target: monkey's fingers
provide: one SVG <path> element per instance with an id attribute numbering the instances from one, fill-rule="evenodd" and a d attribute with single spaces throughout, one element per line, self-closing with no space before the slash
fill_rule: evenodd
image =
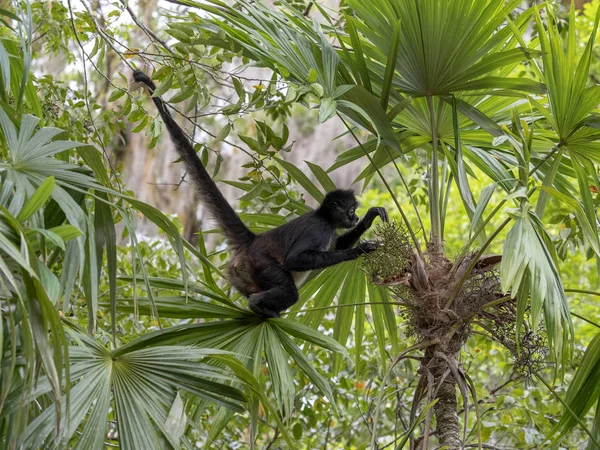
<path id="1" fill-rule="evenodd" d="M 387 212 L 385 208 L 381 208 L 381 219 L 385 222 L 389 222 L 389 217 Z"/>
<path id="2" fill-rule="evenodd" d="M 361 243 L 357 248 L 364 254 L 366 254 L 374 252 L 379 246 L 379 244 L 375 242 L 369 241 L 368 241 Z"/>
<path id="3" fill-rule="evenodd" d="M 386 209 L 382 207 L 376 207 L 374 209 L 376 213 L 382 220 L 382 221 L 387 222 L 389 221 L 388 215 Z"/>

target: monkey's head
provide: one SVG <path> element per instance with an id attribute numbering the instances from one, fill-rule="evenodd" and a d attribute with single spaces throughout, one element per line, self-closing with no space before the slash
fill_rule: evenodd
<path id="1" fill-rule="evenodd" d="M 358 223 L 359 219 L 356 214 L 356 210 L 358 203 L 352 190 L 336 190 L 328 193 L 325 197 L 318 211 L 323 216 L 327 219 L 334 228 L 352 228 Z"/>

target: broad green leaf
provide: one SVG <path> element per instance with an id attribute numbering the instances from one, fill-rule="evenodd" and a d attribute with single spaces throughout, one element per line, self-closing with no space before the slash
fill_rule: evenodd
<path id="1" fill-rule="evenodd" d="M 163 81 L 156 86 L 156 88 L 152 94 L 152 97 L 159 97 L 166 93 L 171 87 L 173 82 L 173 75 L 169 74 Z"/>
<path id="2" fill-rule="evenodd" d="M 586 349 L 578 369 L 569 385 L 566 398 L 566 401 L 569 407 L 576 415 L 580 419 L 585 420 L 586 413 L 597 403 L 600 396 L 600 335 L 596 335 L 592 340 Z M 565 411 L 558 422 L 551 431 L 549 438 L 553 437 L 551 446 L 557 443 L 578 424 L 576 419 L 569 412 Z"/>
<path id="3" fill-rule="evenodd" d="M 304 173 L 304 172 L 297 167 L 293 164 L 277 157 L 273 157 L 285 170 L 291 174 L 293 179 L 305 189 L 313 198 L 319 202 L 323 201 L 324 195 L 319 189 Z"/>
<path id="4" fill-rule="evenodd" d="M 518 307 L 517 332 L 519 334 L 527 301 L 531 307 L 531 320 L 533 329 L 537 328 L 543 311 L 548 341 L 561 370 L 565 370 L 565 366 L 571 356 L 573 328 L 567 300 L 561 278 L 556 265 L 554 246 L 542 225 L 525 203 L 521 209 L 513 212 L 515 224 L 508 234 L 504 246 L 502 261 L 500 269 L 501 285 L 503 292 L 509 292 L 512 298 L 517 298 Z"/>
<path id="5" fill-rule="evenodd" d="M 335 116 L 336 112 L 337 103 L 334 99 L 330 97 L 325 97 L 327 98 L 323 98 L 319 109 L 318 120 L 320 124 L 326 121 Z"/>
<path id="6" fill-rule="evenodd" d="M 330 192 L 336 190 L 337 188 L 335 184 L 324 169 L 320 166 L 312 163 L 308 161 L 305 161 L 306 163 L 325 191 L 326 192 Z"/>
<path id="7" fill-rule="evenodd" d="M 43 181 L 35 192 L 26 202 L 17 216 L 17 220 L 23 222 L 40 210 L 41 207 L 47 202 L 51 195 L 54 188 L 55 182 L 54 177 L 50 177 Z"/>

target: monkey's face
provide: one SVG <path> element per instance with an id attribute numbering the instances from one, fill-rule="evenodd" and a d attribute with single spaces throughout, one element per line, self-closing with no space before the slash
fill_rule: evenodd
<path id="1" fill-rule="evenodd" d="M 348 208 L 346 215 L 347 220 L 346 224 L 346 228 L 350 228 L 355 227 L 359 220 L 359 218 L 356 213 L 356 211 L 357 205 L 355 204 Z"/>
<path id="2" fill-rule="evenodd" d="M 359 218 L 356 214 L 357 203 L 353 203 L 351 204 L 339 204 L 335 205 L 335 210 L 332 219 L 333 225 L 337 228 L 351 228 L 355 226 L 358 222 Z"/>
<path id="3" fill-rule="evenodd" d="M 356 213 L 358 203 L 352 191 L 350 190 L 337 190 L 328 193 L 325 198 L 320 208 L 321 212 L 330 222 L 335 228 L 352 228 L 358 223 L 359 219 Z"/>

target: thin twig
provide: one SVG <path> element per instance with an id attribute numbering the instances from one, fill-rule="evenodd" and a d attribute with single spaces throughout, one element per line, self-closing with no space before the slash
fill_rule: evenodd
<path id="1" fill-rule="evenodd" d="M 121 0 L 121 4 L 125 7 L 133 21 L 150 39 L 155 41 L 161 44 L 169 53 L 174 54 L 173 50 L 170 47 L 165 41 L 161 39 L 150 29 L 143 24 L 136 15 L 126 1 Z"/>
<path id="2" fill-rule="evenodd" d="M 99 35 L 104 38 L 104 40 L 111 48 L 122 60 L 132 71 L 134 69 L 133 65 L 116 49 L 111 41 L 111 37 L 107 34 L 98 22 L 89 5 L 82 1 L 82 4 L 88 13 Z"/>
<path id="3" fill-rule="evenodd" d="M 269 450 L 274 443 L 275 443 L 279 436 L 279 428 L 275 428 L 274 436 L 273 437 L 269 443 L 265 448 L 265 450 Z"/>
<path id="4" fill-rule="evenodd" d="M 71 26 L 82 55 L 82 64 L 84 80 L 84 100 L 90 121 L 97 139 L 97 141 L 102 149 L 105 158 L 109 166 L 113 179 L 117 181 L 120 190 L 122 187 L 119 182 L 119 178 L 113 165 L 107 149 L 104 144 L 103 140 L 96 125 L 89 102 L 89 97 L 88 78 L 86 65 L 85 61 L 90 59 L 85 52 L 83 44 L 80 39 L 75 23 L 71 0 L 68 0 L 68 4 Z"/>

